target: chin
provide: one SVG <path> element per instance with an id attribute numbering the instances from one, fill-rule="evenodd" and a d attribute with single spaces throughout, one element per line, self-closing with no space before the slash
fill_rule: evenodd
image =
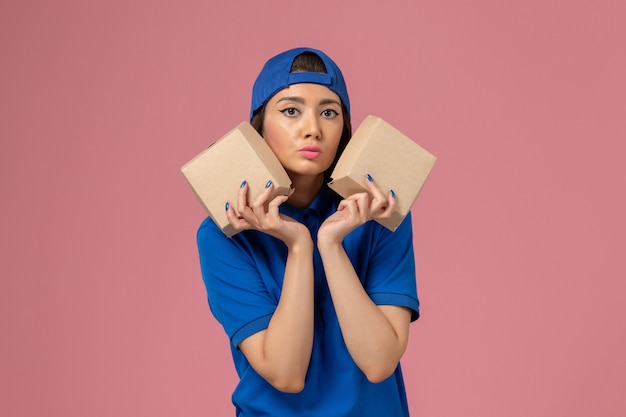
<path id="1" fill-rule="evenodd" d="M 319 168 L 313 169 L 302 169 L 304 168 L 297 169 L 299 168 L 293 169 L 285 168 L 290 177 L 297 176 L 305 176 L 309 177 L 314 176 L 323 176 L 326 171 L 329 168 L 323 169 Z"/>

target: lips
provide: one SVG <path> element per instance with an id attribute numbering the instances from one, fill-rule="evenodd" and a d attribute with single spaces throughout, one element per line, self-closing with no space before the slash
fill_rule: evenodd
<path id="1" fill-rule="evenodd" d="M 304 157 L 307 159 L 315 159 L 321 155 L 322 151 L 320 147 L 315 145 L 307 145 L 299 149 L 299 153 Z"/>

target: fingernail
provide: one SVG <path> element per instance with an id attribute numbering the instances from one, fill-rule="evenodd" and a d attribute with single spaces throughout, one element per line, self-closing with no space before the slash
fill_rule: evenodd
<path id="1" fill-rule="evenodd" d="M 247 183 L 248 182 L 244 180 L 241 184 L 240 187 L 240 188 L 244 188 Z"/>
<path id="2" fill-rule="evenodd" d="M 269 188 L 272 184 L 272 181 L 270 180 L 266 183 L 265 188 Z"/>
<path id="3" fill-rule="evenodd" d="M 225 210 L 228 211 L 230 206 L 229 207 L 229 203 L 227 201 L 225 205 Z"/>
<path id="4" fill-rule="evenodd" d="M 373 182 L 374 181 L 371 175 L 368 173 L 366 176 L 366 177 L 369 182 Z"/>
<path id="5" fill-rule="evenodd" d="M 391 197 L 395 199 L 396 197 L 395 192 L 391 189 L 390 191 Z"/>

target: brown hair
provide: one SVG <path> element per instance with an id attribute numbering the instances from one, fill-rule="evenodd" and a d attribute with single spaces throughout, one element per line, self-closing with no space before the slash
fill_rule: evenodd
<path id="1" fill-rule="evenodd" d="M 290 72 L 306 72 L 327 73 L 324 63 L 315 53 L 309 52 L 303 52 L 294 59 L 291 67 Z M 352 135 L 352 130 L 350 116 L 342 102 L 343 120 L 344 124 L 342 133 L 335 158 L 329 169 L 325 173 L 326 180 L 330 180 L 330 175 Z M 251 124 L 259 134 L 263 135 L 263 124 L 266 104 L 264 105 L 254 113 Z"/>

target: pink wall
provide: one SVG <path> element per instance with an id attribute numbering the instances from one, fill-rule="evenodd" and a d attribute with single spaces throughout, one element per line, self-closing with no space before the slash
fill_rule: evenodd
<path id="1" fill-rule="evenodd" d="M 247 117 L 250 86 L 266 57 L 300 44 L 323 48 L 341 64 L 350 86 L 355 126 L 369 113 L 385 118 L 440 158 L 414 210 L 417 259 L 423 318 L 412 326 L 411 342 L 404 361 L 412 415 L 429 417 L 626 416 L 625 259 L 626 47 L 626 3 L 618 0 L 444 1 L 387 2 L 384 7 L 373 1 L 291 2 L 115 1 L 4 1 L 0 6 L 0 336 L 0 416 L 233 416 L 229 396 L 236 381 L 224 334 L 209 313 L 199 272 L 194 231 L 204 215 L 178 168 L 213 140 Z"/>

